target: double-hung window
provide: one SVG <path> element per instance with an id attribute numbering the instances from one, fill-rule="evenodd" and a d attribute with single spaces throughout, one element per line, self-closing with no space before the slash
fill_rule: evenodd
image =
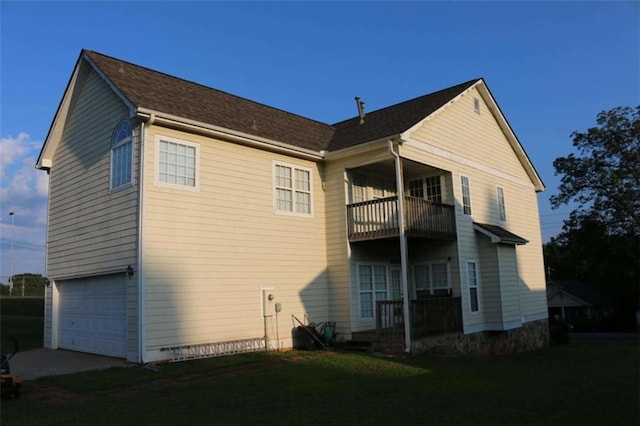
<path id="1" fill-rule="evenodd" d="M 159 136 L 156 140 L 157 150 L 157 167 L 156 180 L 159 185 L 183 189 L 196 190 L 198 187 L 198 162 L 199 145 L 195 143 Z"/>
<path id="2" fill-rule="evenodd" d="M 132 128 L 129 120 L 124 120 L 119 122 L 113 134 L 111 146 L 111 189 L 115 189 L 131 183 L 132 179 L 132 152 L 133 148 L 132 135 Z"/>
<path id="3" fill-rule="evenodd" d="M 282 163 L 274 163 L 274 208 L 277 213 L 290 214 L 309 216 L 312 214 L 312 192 L 311 171 L 310 169 Z"/>
<path id="4" fill-rule="evenodd" d="M 471 209 L 471 201 L 470 188 L 469 177 L 462 175 L 461 178 L 462 200 L 463 202 L 463 211 L 465 215 L 471 215 L 472 210 Z"/>
<path id="5" fill-rule="evenodd" d="M 477 263 L 474 261 L 467 261 L 467 281 L 469 293 L 469 304 L 471 312 L 479 312 L 479 287 L 478 278 Z"/>
<path id="6" fill-rule="evenodd" d="M 380 264 L 360 264 L 358 267 L 358 282 L 360 306 L 360 317 L 363 319 L 371 319 L 375 317 L 375 307 L 376 301 L 384 300 L 388 300 L 388 284 L 387 269 L 386 265 Z"/>

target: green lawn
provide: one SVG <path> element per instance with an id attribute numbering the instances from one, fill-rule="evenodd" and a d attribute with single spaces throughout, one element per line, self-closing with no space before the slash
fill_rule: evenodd
<path id="1" fill-rule="evenodd" d="M 22 400 L 2 401 L 1 425 L 102 425 L 287 424 L 342 424 L 525 425 L 636 425 L 640 423 L 639 349 L 637 341 L 575 341 L 569 344 L 531 353 L 497 357 L 440 357 L 426 356 L 402 358 L 380 357 L 363 354 L 321 352 L 297 352 L 248 354 L 157 366 L 156 370 L 140 367 L 133 367 L 47 378 L 25 383 Z"/>
<path id="2" fill-rule="evenodd" d="M 44 319 L 44 297 L 17 297 L 1 296 L 0 301 L 0 353 L 7 353 L 13 351 L 14 345 L 10 338 L 14 338 L 18 341 L 19 351 L 43 347 Z"/>

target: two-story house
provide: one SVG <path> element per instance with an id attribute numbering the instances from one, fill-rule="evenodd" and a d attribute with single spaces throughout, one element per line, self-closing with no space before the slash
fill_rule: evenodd
<path id="1" fill-rule="evenodd" d="M 82 50 L 35 166 L 49 173 L 49 200 L 45 316 L 45 346 L 109 355 L 140 363 L 169 359 L 171 348 L 185 348 L 210 354 L 293 347 L 297 332 L 292 317 L 335 322 L 338 340 L 348 340 L 362 332 L 376 330 L 376 337 L 399 339 L 406 351 L 418 352 L 427 338 L 444 334 L 464 347 L 499 338 L 523 348 L 544 346 L 548 334 L 546 298 L 537 197 L 544 185 L 483 80 L 477 79 L 370 113 L 329 125 L 91 51 Z"/>

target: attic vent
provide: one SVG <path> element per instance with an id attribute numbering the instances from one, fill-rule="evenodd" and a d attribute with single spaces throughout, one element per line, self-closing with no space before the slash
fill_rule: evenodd
<path id="1" fill-rule="evenodd" d="M 356 96 L 355 99 L 357 106 L 358 112 L 360 119 L 360 124 L 363 124 L 365 115 L 364 108 L 365 102 L 360 99 L 361 98 Z"/>
<path id="2" fill-rule="evenodd" d="M 473 100 L 474 110 L 475 113 L 480 114 L 480 102 L 478 98 L 474 98 Z"/>

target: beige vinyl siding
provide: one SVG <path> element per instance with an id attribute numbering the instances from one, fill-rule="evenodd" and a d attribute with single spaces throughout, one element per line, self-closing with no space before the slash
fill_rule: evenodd
<path id="1" fill-rule="evenodd" d="M 272 287 L 273 301 L 267 304 L 267 332 L 271 340 L 278 334 L 284 345 L 291 345 L 292 313 L 302 320 L 305 313 L 315 322 L 328 321 L 328 291 L 325 243 L 324 198 L 319 166 L 315 163 L 213 139 L 154 126 L 146 129 L 143 249 L 146 304 L 146 349 L 151 350 L 177 345 L 219 342 L 264 336 L 265 320 L 262 313 L 261 287 Z M 199 185 L 196 191 L 168 187 L 157 184 L 155 175 L 157 135 L 199 144 Z M 273 175 L 273 161 L 310 169 L 312 184 L 312 216 L 278 215 L 274 210 Z M 276 302 L 281 303 L 282 311 L 278 315 L 279 330 L 275 333 L 276 322 L 274 308 Z"/>
<path id="2" fill-rule="evenodd" d="M 454 153 L 523 180 L 529 180 L 527 173 L 517 158 L 510 144 L 476 88 L 472 88 L 471 90 L 446 107 L 432 118 L 427 121 L 412 133 L 411 137 L 417 140 L 424 141 L 448 152 Z M 474 113 L 473 98 L 480 99 L 480 114 Z"/>
<path id="3" fill-rule="evenodd" d="M 520 292 L 519 290 L 520 282 L 517 269 L 517 251 L 521 248 L 508 245 L 497 245 L 496 247 L 500 264 L 500 284 L 502 307 L 502 322 L 506 325 L 521 322 L 520 297 Z"/>
<path id="4" fill-rule="evenodd" d="M 126 269 L 126 265 L 136 265 L 137 230 L 136 149 L 134 142 L 133 155 L 132 185 L 117 191 L 110 191 L 111 140 L 114 129 L 118 122 L 128 116 L 128 109 L 95 72 L 84 68 L 81 72 L 59 145 L 53 158 L 53 164 L 50 174 L 47 274 L 53 278 L 94 275 Z"/>
<path id="5" fill-rule="evenodd" d="M 500 272 L 500 266 L 498 263 L 498 256 L 495 245 L 491 244 L 488 238 L 483 236 L 478 240 L 479 246 L 479 257 L 478 255 L 480 274 L 480 292 L 482 296 L 481 313 L 485 322 L 494 325 L 494 329 L 496 324 L 500 325 L 502 321 L 501 279 Z"/>
<path id="6" fill-rule="evenodd" d="M 351 331 L 370 329 L 376 325 L 370 320 L 361 320 L 359 310 L 359 297 L 357 285 L 357 263 L 363 261 L 389 263 L 391 259 L 399 259 L 399 244 L 391 243 L 382 249 L 382 253 L 373 249 L 367 249 L 365 244 L 361 250 L 352 250 L 348 241 L 347 230 L 346 205 L 350 202 L 349 197 L 348 170 L 381 161 L 392 161 L 386 145 L 363 154 L 355 154 L 332 160 L 326 162 L 324 168 L 326 203 L 326 209 L 325 213 L 327 234 L 326 246 L 330 288 L 331 321 L 336 321 L 337 332 L 346 338 Z M 395 176 L 390 176 L 391 180 L 395 187 Z"/>
<path id="7" fill-rule="evenodd" d="M 401 147 L 403 157 L 451 171 L 454 195 L 456 202 L 456 220 L 460 277 L 463 287 L 463 310 L 466 327 L 476 326 L 481 327 L 483 317 L 479 315 L 469 315 L 468 294 L 466 287 L 466 260 L 471 259 L 479 260 L 478 238 L 486 238 L 473 230 L 473 221 L 499 225 L 529 241 L 526 245 L 517 247 L 517 270 L 523 319 L 547 316 L 541 234 L 536 191 L 525 170 L 478 93 L 474 89 L 425 122 L 410 135 L 410 140 Z M 467 216 L 462 213 L 461 175 L 467 176 L 470 181 L 472 216 Z M 504 187 L 507 220 L 503 223 L 499 221 L 496 186 Z M 478 97 L 481 102 L 481 114 L 473 112 L 473 97 Z M 512 305 L 506 318 L 511 318 L 514 314 Z M 479 264 L 480 273 L 484 274 L 485 264 Z M 480 286 L 485 284 L 481 277 Z"/>
<path id="8" fill-rule="evenodd" d="M 352 299 L 351 294 L 349 260 L 351 253 L 347 237 L 346 208 L 348 191 L 346 183 L 345 162 L 341 160 L 327 162 L 324 169 L 325 173 L 326 203 L 325 217 L 327 234 L 326 241 L 327 258 L 329 277 L 330 316 L 336 323 L 336 332 L 345 334 L 351 332 L 351 309 L 350 304 Z"/>

